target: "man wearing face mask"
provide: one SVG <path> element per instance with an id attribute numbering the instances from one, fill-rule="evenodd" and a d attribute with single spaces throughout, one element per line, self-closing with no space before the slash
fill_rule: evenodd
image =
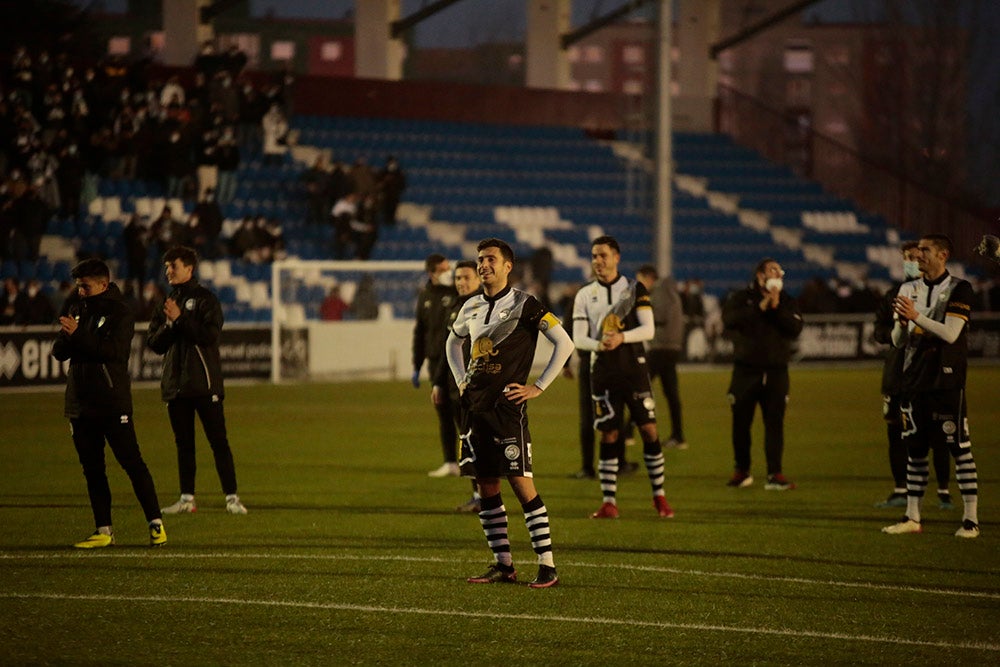
<path id="1" fill-rule="evenodd" d="M 890 467 L 895 487 L 886 500 L 875 504 L 877 508 L 905 507 L 907 502 L 907 451 L 902 436 L 902 424 L 900 410 L 900 395 L 904 356 L 903 350 L 891 346 L 891 334 L 894 323 L 893 303 L 902 284 L 897 284 L 886 292 L 875 313 L 875 324 L 873 336 L 876 342 L 888 345 L 883 368 L 882 383 L 883 415 L 887 425 L 888 451 Z M 934 451 L 934 465 L 938 483 L 939 508 L 948 510 L 953 507 L 949 490 L 950 464 L 950 453 L 946 447 L 936 447 Z M 918 279 L 922 276 L 918 260 L 920 254 L 917 241 L 906 241 L 901 246 L 903 262 L 904 282 Z"/>
<path id="2" fill-rule="evenodd" d="M 442 254 L 432 253 L 424 261 L 429 280 L 418 295 L 412 343 L 412 363 L 413 371 L 411 382 L 414 388 L 419 388 L 421 371 L 426 359 L 429 367 L 429 377 L 433 379 L 439 375 L 439 365 L 447 363 L 444 353 L 444 346 L 448 333 L 449 311 L 458 299 L 458 294 L 452 283 L 452 275 L 449 261 Z M 446 395 L 442 395 L 439 402 L 434 403 L 439 423 L 439 432 L 444 461 L 440 467 L 427 473 L 432 477 L 459 476 L 456 447 L 457 431 L 454 418 L 454 406 Z"/>
<path id="3" fill-rule="evenodd" d="M 723 308 L 723 321 L 726 333 L 734 342 L 734 366 L 728 394 L 733 416 L 732 433 L 734 456 L 734 474 L 726 485 L 743 489 L 754 483 L 751 474 L 751 428 L 756 406 L 760 404 L 765 430 L 765 450 L 768 476 L 765 490 L 781 491 L 794 489 L 795 485 L 784 476 L 782 468 L 784 441 L 784 418 L 789 388 L 788 364 L 792 350 L 792 344 L 801 333 L 803 322 L 795 300 L 783 290 L 783 270 L 776 260 L 767 257 L 757 264 L 750 284 L 745 289 L 730 293 Z"/>

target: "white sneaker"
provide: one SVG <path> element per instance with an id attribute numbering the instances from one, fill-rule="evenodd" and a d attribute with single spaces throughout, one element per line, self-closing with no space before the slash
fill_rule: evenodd
<path id="1" fill-rule="evenodd" d="M 669 449 L 682 450 L 686 450 L 690 447 L 686 441 L 671 438 L 664 444 L 664 448 Z"/>
<path id="2" fill-rule="evenodd" d="M 912 520 L 907 517 L 903 517 L 903 519 L 898 523 L 887 526 L 881 529 L 883 533 L 890 534 L 899 534 L 922 533 L 922 524 Z"/>
<path id="3" fill-rule="evenodd" d="M 955 534 L 956 537 L 967 538 L 977 538 L 980 533 L 979 525 L 970 520 L 965 520 L 962 527 L 957 530 Z"/>
<path id="4" fill-rule="evenodd" d="M 228 513 L 236 515 L 246 515 L 248 512 L 247 508 L 242 504 L 238 496 L 234 496 L 226 498 L 226 509 Z"/>
<path id="5" fill-rule="evenodd" d="M 187 500 L 182 496 L 178 501 L 171 505 L 160 509 L 163 514 L 193 513 L 197 511 L 197 507 L 193 498 Z"/>
<path id="6" fill-rule="evenodd" d="M 445 462 L 438 468 L 427 473 L 429 477 L 440 478 L 450 476 L 459 476 L 460 472 L 458 464 L 455 462 Z"/>

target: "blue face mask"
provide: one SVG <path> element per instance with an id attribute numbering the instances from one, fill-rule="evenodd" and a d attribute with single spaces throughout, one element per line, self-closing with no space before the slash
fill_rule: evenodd
<path id="1" fill-rule="evenodd" d="M 903 271 L 905 276 L 909 281 L 920 277 L 921 273 L 918 262 L 907 260 L 903 262 Z"/>

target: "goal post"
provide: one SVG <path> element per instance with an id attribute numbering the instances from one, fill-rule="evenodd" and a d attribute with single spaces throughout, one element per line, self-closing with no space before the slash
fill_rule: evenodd
<path id="1" fill-rule="evenodd" d="M 274 383 L 320 379 L 395 379 L 409 375 L 413 319 L 417 295 L 427 279 L 424 261 L 314 260 L 287 259 L 274 262 L 271 267 L 271 378 Z M 336 291 L 344 302 L 339 307 L 331 303 L 325 311 L 322 302 Z M 329 318 L 341 315 L 341 319 L 323 319 L 324 311 Z"/>

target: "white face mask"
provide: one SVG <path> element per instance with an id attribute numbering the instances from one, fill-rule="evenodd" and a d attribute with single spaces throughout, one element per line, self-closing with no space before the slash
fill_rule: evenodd
<path id="1" fill-rule="evenodd" d="M 765 289 L 770 291 L 776 288 L 780 291 L 783 287 L 783 278 L 768 278 L 765 282 Z"/>
<path id="2" fill-rule="evenodd" d="M 451 286 L 453 283 L 453 275 L 451 270 L 443 272 L 439 275 L 438 280 L 439 284 L 446 286 Z"/>
<path id="3" fill-rule="evenodd" d="M 903 263 L 903 271 L 906 278 L 911 280 L 920 277 L 921 273 L 918 261 L 905 260 Z"/>

